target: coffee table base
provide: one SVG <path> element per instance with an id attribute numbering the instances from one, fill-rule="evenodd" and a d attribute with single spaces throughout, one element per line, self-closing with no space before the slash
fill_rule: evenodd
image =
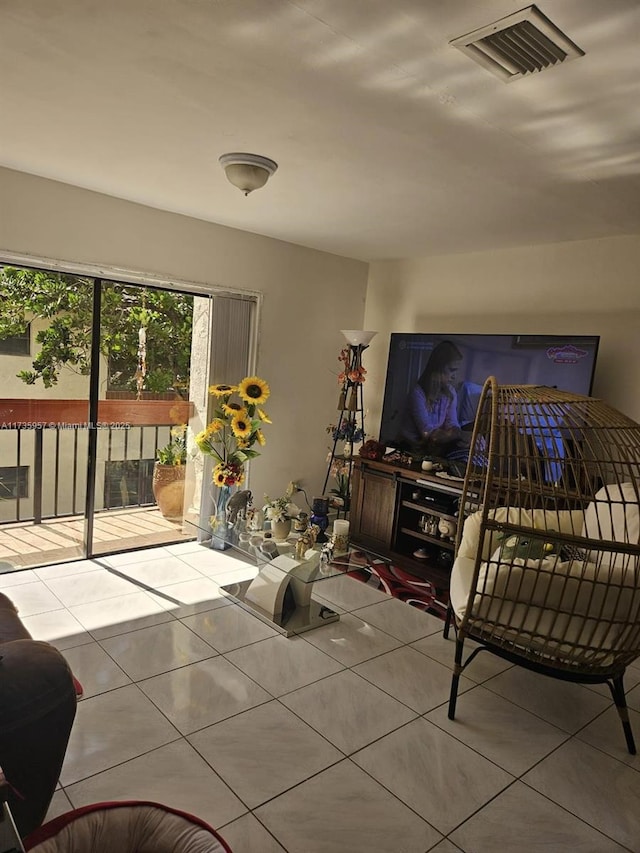
<path id="1" fill-rule="evenodd" d="M 246 594 L 253 581 L 248 580 L 241 582 L 221 586 L 221 588 L 239 603 L 242 607 L 285 636 L 288 637 L 308 631 L 339 620 L 339 614 L 314 599 L 310 596 L 308 605 L 304 606 L 293 603 L 291 610 L 287 610 L 286 603 L 282 613 L 277 614 L 262 608 L 254 602 L 246 599 Z"/>

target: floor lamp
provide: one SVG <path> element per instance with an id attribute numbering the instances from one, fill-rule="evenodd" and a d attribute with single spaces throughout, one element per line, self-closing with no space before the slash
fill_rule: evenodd
<path id="1" fill-rule="evenodd" d="M 333 444 L 323 488 L 324 495 L 337 460 L 341 463 L 344 471 L 341 491 L 344 502 L 342 505 L 334 504 L 339 516 L 348 514 L 349 508 L 350 487 L 353 465 L 353 446 L 355 440 L 365 440 L 363 394 L 364 371 L 362 364 L 362 355 L 377 332 L 354 330 L 341 330 L 349 345 L 340 356 L 345 366 L 340 375 L 342 381 L 338 404 L 339 418 L 336 427 L 333 431 Z M 354 439 L 359 434 L 362 438 Z M 342 448 L 338 446 L 344 441 Z"/>

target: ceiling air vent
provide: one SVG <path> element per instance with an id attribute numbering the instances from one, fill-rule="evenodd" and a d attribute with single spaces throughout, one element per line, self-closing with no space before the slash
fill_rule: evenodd
<path id="1" fill-rule="evenodd" d="M 456 47 L 506 82 L 546 69 L 567 60 L 583 56 L 584 52 L 573 42 L 535 6 L 529 6 L 507 17 L 451 41 L 450 44 Z"/>

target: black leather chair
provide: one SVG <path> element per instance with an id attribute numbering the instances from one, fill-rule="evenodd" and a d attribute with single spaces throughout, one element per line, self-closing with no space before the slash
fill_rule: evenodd
<path id="1" fill-rule="evenodd" d="M 7 783 L 6 799 L 20 836 L 25 837 L 44 821 L 58 781 L 76 711 L 76 689 L 71 671 L 63 655 L 52 645 L 32 639 L 9 597 L 0 593 L 0 765 Z"/>

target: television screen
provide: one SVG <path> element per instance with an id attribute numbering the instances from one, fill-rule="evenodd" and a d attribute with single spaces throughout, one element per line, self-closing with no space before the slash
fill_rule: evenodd
<path id="1" fill-rule="evenodd" d="M 599 340 L 596 336 L 392 333 L 391 338 L 379 441 L 389 447 L 425 456 L 465 460 L 479 398 L 486 378 L 493 375 L 499 384 L 531 384 L 548 386 L 585 395 L 591 393 Z"/>

